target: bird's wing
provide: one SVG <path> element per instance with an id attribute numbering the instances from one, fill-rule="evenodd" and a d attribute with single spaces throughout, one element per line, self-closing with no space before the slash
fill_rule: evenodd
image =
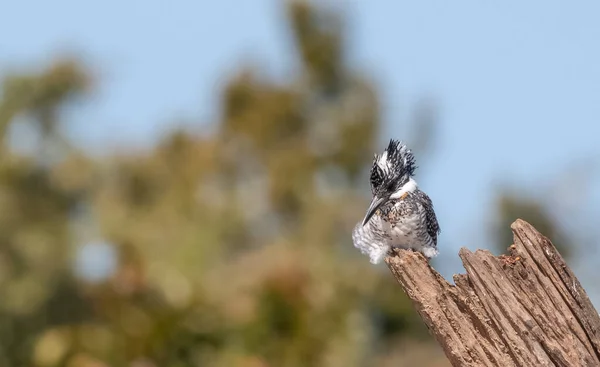
<path id="1" fill-rule="evenodd" d="M 419 189 L 416 193 L 424 208 L 426 218 L 427 232 L 432 239 L 435 245 L 437 246 L 437 239 L 438 235 L 441 231 L 434 209 L 433 204 L 429 196 L 424 192 Z"/>

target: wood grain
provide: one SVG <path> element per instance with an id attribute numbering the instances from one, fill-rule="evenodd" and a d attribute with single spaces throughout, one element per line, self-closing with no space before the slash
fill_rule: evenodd
<path id="1" fill-rule="evenodd" d="M 462 247 L 459 254 L 467 274 L 454 275 L 454 285 L 450 284 L 430 266 L 422 254 L 406 250 L 396 250 L 395 256 L 388 256 L 385 260 L 392 273 L 410 298 L 421 317 L 442 347 L 453 366 L 600 366 L 600 318 L 581 285 L 551 242 L 523 220 L 517 220 L 511 225 L 514 235 L 514 243 L 509 249 L 509 255 L 493 256 L 489 251 L 479 250 L 472 252 Z"/>

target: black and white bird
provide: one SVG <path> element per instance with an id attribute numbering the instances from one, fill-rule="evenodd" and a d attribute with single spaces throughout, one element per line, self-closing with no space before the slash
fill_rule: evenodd
<path id="1" fill-rule="evenodd" d="M 420 251 L 428 258 L 438 255 L 437 246 L 437 240 L 440 229 L 433 207 L 432 201 L 427 194 L 419 189 L 417 183 L 413 178 L 416 167 L 413 153 L 402 143 L 392 139 L 387 147 L 381 155 L 375 154 L 370 176 L 370 184 L 373 197 L 364 219 L 355 226 L 352 234 L 354 246 L 364 254 L 370 256 L 370 262 L 374 264 L 380 263 L 393 247 Z"/>

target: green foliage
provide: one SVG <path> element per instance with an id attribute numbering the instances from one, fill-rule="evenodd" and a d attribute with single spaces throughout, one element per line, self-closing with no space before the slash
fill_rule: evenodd
<path id="1" fill-rule="evenodd" d="M 301 65 L 293 81 L 278 85 L 261 76 L 260 71 L 246 70 L 231 78 L 222 95 L 222 116 L 213 135 L 200 137 L 181 131 L 173 132 L 149 152 L 115 155 L 101 162 L 74 149 L 60 128 L 60 110 L 83 96 L 91 85 L 88 73 L 76 61 L 59 62 L 38 74 L 9 76 L 4 80 L 0 111 L 1 143 L 0 191 L 0 366 L 354 366 L 373 365 L 384 358 L 387 363 L 402 363 L 406 355 L 393 354 L 392 340 L 426 334 L 407 300 L 388 273 L 374 268 L 351 247 L 350 230 L 366 206 L 359 175 L 370 162 L 379 126 L 377 96 L 369 82 L 348 71 L 344 59 L 342 31 L 337 18 L 301 1 L 289 3 L 289 15 Z M 117 250 L 117 269 L 107 280 L 92 284 L 71 275 L 75 251 L 81 244 L 99 237 L 111 242 Z M 27 154 L 11 151 L 6 132 L 23 115 L 40 135 L 40 149 Z M 59 151 L 58 155 L 48 161 L 48 153 Z"/>

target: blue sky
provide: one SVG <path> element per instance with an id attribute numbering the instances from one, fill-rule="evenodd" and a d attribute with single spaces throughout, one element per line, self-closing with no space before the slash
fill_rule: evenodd
<path id="1" fill-rule="evenodd" d="M 424 188 L 433 198 L 443 230 L 440 246 L 447 265 L 442 269 L 445 276 L 461 270 L 455 256 L 459 246 L 486 248 L 487 232 L 471 228 L 488 225 L 490 203 L 497 184 L 508 183 L 540 197 L 554 207 L 558 219 L 567 228 L 593 227 L 600 196 L 597 174 L 600 126 L 600 21 L 600 1 L 518 1 L 344 1 L 331 1 L 347 14 L 349 56 L 354 68 L 372 77 L 380 90 L 385 124 L 382 139 L 403 138 L 411 106 L 423 96 L 434 96 L 440 108 L 440 134 L 436 142 L 436 153 L 418 173 Z M 113 145 L 145 145 L 155 140 L 176 119 L 200 129 L 198 121 L 211 122 L 219 111 L 215 110 L 224 77 L 245 61 L 258 62 L 279 78 L 292 70 L 293 53 L 280 0 L 166 1 L 146 0 L 86 2 L 71 0 L 40 1 L 24 0 L 5 3 L 0 24 L 0 72 L 44 65 L 61 53 L 73 52 L 84 57 L 102 81 L 91 99 L 69 114 L 75 136 L 98 153 Z"/>

